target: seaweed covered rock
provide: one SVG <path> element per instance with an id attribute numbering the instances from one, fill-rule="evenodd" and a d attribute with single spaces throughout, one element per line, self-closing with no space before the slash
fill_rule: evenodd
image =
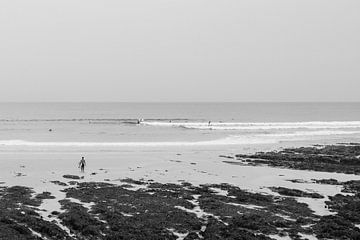
<path id="1" fill-rule="evenodd" d="M 179 195 L 174 195 L 171 189 L 158 185 L 154 191 L 142 190 L 132 191 L 117 185 L 102 183 L 80 183 L 77 188 L 70 188 L 66 190 L 67 197 L 75 198 L 85 203 L 93 203 L 92 209 L 87 209 L 74 203 L 67 201 L 61 201 L 62 207 L 65 211 L 60 216 L 64 225 L 68 227 L 75 233 L 80 236 L 85 236 L 90 234 L 94 236 L 106 236 L 106 239 L 177 239 L 168 229 L 175 229 L 182 232 L 193 231 L 199 231 L 201 227 L 201 221 L 195 216 L 175 207 L 180 206 L 191 209 L 193 205 L 185 199 L 179 198 Z"/>
<path id="2" fill-rule="evenodd" d="M 55 195 L 54 197 L 50 192 L 42 192 L 44 193 L 37 194 L 35 197 L 35 198 L 40 199 L 55 199 Z"/>
<path id="3" fill-rule="evenodd" d="M 80 176 L 67 174 L 68 175 L 63 175 L 63 178 L 72 179 L 77 180 L 85 178 L 82 176 L 81 178 Z"/>
<path id="4" fill-rule="evenodd" d="M 242 229 L 236 222 L 232 222 L 228 225 L 225 225 L 213 220 L 208 223 L 208 224 L 206 229 L 204 233 L 203 232 L 204 239 L 215 240 L 235 240 L 233 239 L 240 240 L 271 240 L 271 238 L 266 236 L 262 234 L 255 234 L 249 231 Z"/>
<path id="5" fill-rule="evenodd" d="M 283 187 L 271 187 L 270 189 L 275 192 L 279 193 L 281 195 L 297 197 L 301 197 L 316 198 L 323 198 L 325 197 L 317 193 L 310 192 L 306 192 L 296 189 L 291 189 Z"/>
<path id="6" fill-rule="evenodd" d="M 348 181 L 344 183 L 342 184 L 344 184 L 342 192 L 349 193 L 360 193 L 360 181 L 358 180 L 354 180 L 352 181 Z"/>
<path id="7" fill-rule="evenodd" d="M 320 147 L 311 147 L 289 148 L 280 151 L 260 152 L 250 155 L 239 154 L 235 156 L 237 160 L 245 161 L 253 165 L 264 164 L 275 167 L 283 167 L 295 169 L 321 171 L 334 172 L 338 172 L 350 174 L 360 174 L 360 160 L 358 157 L 360 154 L 360 145 L 355 144 L 345 145 L 331 145 Z"/>
<path id="8" fill-rule="evenodd" d="M 41 203 L 42 199 L 47 198 L 50 196 L 47 192 L 41 194 L 34 198 L 31 196 L 35 193 L 30 188 L 19 186 L 15 186 L 13 187 L 2 187 L 0 190 L 0 239 L 20 239 L 18 240 L 41 239 L 49 238 L 56 240 L 74 240 L 65 231 L 55 224 L 44 220 L 40 216 L 37 212 L 37 208 Z"/>
<path id="9" fill-rule="evenodd" d="M 346 195 L 338 194 L 336 195 L 331 197 L 330 195 L 329 200 L 331 201 L 327 201 L 327 204 L 329 208 L 333 211 L 337 212 L 338 215 L 347 220 L 357 224 L 360 224 L 360 194 L 350 195 Z"/>
<path id="10" fill-rule="evenodd" d="M 320 221 L 314 226 L 314 230 L 315 232 L 317 237 L 323 239 L 360 239 L 360 230 L 356 227 L 349 221 L 348 221 L 341 217 L 337 216 L 325 216 L 320 219 Z"/>
<path id="11" fill-rule="evenodd" d="M 153 182 L 137 182 L 144 187 L 135 190 L 126 185 L 115 185 L 108 183 L 88 183 L 84 182 L 64 190 L 68 199 L 61 202 L 63 212 L 59 216 L 63 224 L 69 228 L 78 238 L 85 238 L 90 235 L 97 238 L 112 239 L 177 239 L 175 232 L 185 234 L 185 239 L 197 239 L 201 238 L 208 239 L 270 239 L 265 235 L 274 234 L 282 234 L 294 236 L 301 232 L 306 232 L 302 225 L 315 223 L 316 217 L 306 204 L 296 202 L 290 198 L 282 198 L 256 193 L 249 192 L 228 184 L 219 184 L 195 186 L 188 183 L 174 184 L 164 184 Z M 136 181 L 125 180 L 134 185 Z M 294 219 L 303 219 L 298 222 Z M 75 203 L 70 199 L 76 199 Z M 83 205 L 77 203 L 79 200 Z"/>

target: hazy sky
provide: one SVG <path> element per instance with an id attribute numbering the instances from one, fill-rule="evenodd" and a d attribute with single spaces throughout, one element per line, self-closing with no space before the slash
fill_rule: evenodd
<path id="1" fill-rule="evenodd" d="M 22 0 L 0 0 L 0 101 L 360 101 L 360 0 L 355 0 L 147 0 Z"/>

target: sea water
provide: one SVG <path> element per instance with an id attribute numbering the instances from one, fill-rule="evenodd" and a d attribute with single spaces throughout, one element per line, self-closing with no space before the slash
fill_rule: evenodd
<path id="1" fill-rule="evenodd" d="M 233 150 L 244 145 L 253 146 L 264 144 L 276 144 L 297 142 L 317 144 L 347 142 L 358 142 L 360 138 L 360 103 L 0 103 L 0 152 L 23 151 L 84 151 L 113 152 L 134 148 L 165 149 L 171 147 L 175 148 L 208 149 Z"/>

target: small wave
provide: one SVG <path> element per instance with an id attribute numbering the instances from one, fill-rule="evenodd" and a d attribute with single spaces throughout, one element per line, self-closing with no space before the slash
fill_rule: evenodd
<path id="1" fill-rule="evenodd" d="M 105 119 L 91 118 L 77 118 L 63 119 L 59 118 L 61 119 L 0 119 L 0 122 L 73 122 L 92 121 L 102 121 L 106 122 L 113 121 L 121 121 L 119 122 L 128 121 L 135 121 L 135 119 L 113 119 L 109 118 Z"/>
<path id="2" fill-rule="evenodd" d="M 103 123 L 110 122 L 115 122 L 130 123 L 134 123 L 138 122 L 139 119 L 135 118 L 54 118 L 52 119 L 0 119 L 0 122 L 90 122 L 105 122 Z M 161 119 L 155 118 L 157 119 L 146 119 L 146 121 L 151 121 L 155 122 L 157 121 L 159 122 L 164 121 L 162 122 L 171 121 L 189 121 L 190 119 L 183 118 L 167 119 Z"/>
<path id="3" fill-rule="evenodd" d="M 275 142 L 272 140 L 265 140 L 265 139 L 260 142 L 258 140 L 242 139 L 225 138 L 216 140 L 208 141 L 188 142 L 184 141 L 176 142 L 142 142 L 38 142 L 19 140 L 12 140 L 0 141 L 0 146 L 16 146 L 39 147 L 155 147 L 190 146 L 203 146 L 226 145 L 239 145 L 248 144 L 271 143 Z"/>
<path id="4" fill-rule="evenodd" d="M 351 135 L 360 134 L 360 131 L 345 131 L 337 130 L 333 131 L 329 130 L 326 130 L 322 131 L 298 131 L 291 133 L 275 133 L 263 135 L 267 137 L 282 138 L 287 138 L 289 139 L 299 137 L 324 136 L 343 135 Z"/>
<path id="5" fill-rule="evenodd" d="M 254 123 L 232 122 L 211 122 L 210 124 L 206 122 L 151 122 L 147 121 L 142 123 L 142 124 L 150 126 L 167 127 L 177 127 L 189 129 L 208 130 L 273 130 L 296 129 L 339 129 L 356 128 L 360 128 L 360 121 L 343 121 L 319 122 L 274 122 Z"/>

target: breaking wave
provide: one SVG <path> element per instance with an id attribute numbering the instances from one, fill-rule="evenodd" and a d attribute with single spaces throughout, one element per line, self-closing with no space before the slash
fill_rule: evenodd
<path id="1" fill-rule="evenodd" d="M 141 122 L 144 125 L 150 126 L 165 127 L 179 127 L 188 129 L 209 130 L 275 130 L 298 129 L 308 129 L 312 130 L 321 129 L 339 129 L 360 128 L 360 121 L 346 121 L 314 122 L 274 122 L 254 123 L 232 122 L 211 122 L 210 124 L 207 122 L 174 122 L 152 121 Z"/>
<path id="2" fill-rule="evenodd" d="M 282 141 L 292 141 L 308 139 L 317 136 L 351 135 L 360 134 L 360 131 L 300 131 L 289 133 L 256 134 L 240 135 L 233 135 L 223 138 L 205 141 L 180 141 L 146 142 L 41 142 L 21 140 L 0 140 L 0 147 L 13 146 L 36 147 L 108 147 L 112 148 L 123 147 L 155 147 L 188 146 L 210 146 L 233 145 L 267 144 L 278 143 Z"/>

